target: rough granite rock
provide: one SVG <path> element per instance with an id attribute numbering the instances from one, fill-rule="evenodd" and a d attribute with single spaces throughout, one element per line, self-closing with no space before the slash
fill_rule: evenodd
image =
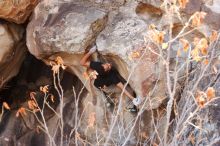
<path id="1" fill-rule="evenodd" d="M 24 23 L 30 15 L 34 8 L 37 4 L 39 0 L 1 0 L 0 3 L 0 18 L 4 19 L 8 21 L 17 23 L 18 24 Z"/>
<path id="2" fill-rule="evenodd" d="M 138 51 L 138 52 L 143 49 L 144 41 L 144 36 L 148 34 L 146 34 L 148 27 L 144 20 L 141 19 L 136 13 L 136 8 L 139 3 L 128 3 L 128 4 L 120 8 L 118 13 L 114 12 L 109 13 L 109 19 L 106 27 L 100 34 L 97 39 L 96 43 L 98 47 L 99 52 L 103 54 L 110 55 L 114 58 L 119 58 L 117 59 L 112 59 L 117 66 L 118 70 L 125 79 L 129 78 L 129 82 L 137 94 L 142 97 L 146 98 L 151 90 L 150 87 L 153 87 L 156 81 L 160 84 L 165 84 L 165 79 L 159 77 L 163 71 L 163 67 L 161 66 L 161 62 L 157 63 L 158 59 L 155 55 L 148 50 L 144 54 L 142 57 L 132 60 L 128 58 L 133 52 Z M 165 94 L 166 91 L 164 90 L 163 86 L 158 86 L 157 90 L 162 92 L 155 91 L 153 97 L 159 102 L 153 102 L 152 108 L 148 105 L 146 106 L 153 109 L 157 108 L 166 97 Z M 116 61 L 118 60 L 123 60 L 123 62 Z M 147 22 L 150 23 L 150 21 Z"/>
<path id="3" fill-rule="evenodd" d="M 73 53 L 82 53 L 86 47 L 90 45 L 94 42 L 96 37 L 100 31 L 104 28 L 107 16 L 107 15 L 104 11 L 91 7 L 80 5 L 73 3 L 61 3 L 58 5 L 46 5 L 42 2 L 35 8 L 34 15 L 32 21 L 28 24 L 27 31 L 27 44 L 29 51 L 33 54 L 38 58 L 59 52 L 65 52 L 70 54 Z"/>
<path id="4" fill-rule="evenodd" d="M 0 89 L 2 88 L 5 82 L 6 82 L 13 77 L 18 73 L 21 65 L 25 57 L 25 55 L 27 48 L 26 48 L 24 40 L 22 39 L 24 34 L 24 30 L 22 27 L 15 24 L 7 23 L 2 21 L 0 24 L 0 42 L 1 46 L 0 53 Z"/>

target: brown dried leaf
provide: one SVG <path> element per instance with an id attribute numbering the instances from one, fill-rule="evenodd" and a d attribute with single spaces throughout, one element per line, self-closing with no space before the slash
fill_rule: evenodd
<path id="1" fill-rule="evenodd" d="M 37 105 L 34 100 L 29 100 L 28 103 L 28 107 L 32 110 L 36 109 L 37 107 Z"/>
<path id="2" fill-rule="evenodd" d="M 10 110 L 10 108 L 7 102 L 3 102 L 3 107 L 8 110 Z"/>
<path id="3" fill-rule="evenodd" d="M 16 117 L 20 116 L 18 115 L 26 116 L 27 115 L 26 110 L 26 109 L 22 107 L 20 108 L 19 109 L 16 114 Z"/>
<path id="4" fill-rule="evenodd" d="M 188 41 L 184 39 L 181 39 L 179 40 L 183 46 L 183 48 L 184 52 L 187 52 L 189 48 L 189 42 Z"/>
<path id="5" fill-rule="evenodd" d="M 41 91 L 45 94 L 49 92 L 48 90 L 48 86 L 50 85 L 47 85 L 43 87 L 41 85 L 40 90 Z"/>
<path id="6" fill-rule="evenodd" d="M 157 34 L 157 38 L 156 41 L 158 44 L 162 44 L 164 40 L 164 38 L 165 32 L 160 32 Z"/>
<path id="7" fill-rule="evenodd" d="M 149 29 L 153 30 L 157 28 L 156 27 L 154 24 L 150 24 L 149 27 Z"/>
<path id="8" fill-rule="evenodd" d="M 59 56 L 57 56 L 55 60 L 58 65 L 63 65 L 64 63 L 63 59 Z"/>
<path id="9" fill-rule="evenodd" d="M 207 55 L 208 53 L 207 49 L 208 47 L 208 42 L 206 38 L 202 38 L 199 43 L 199 46 L 197 47 L 199 47 L 202 54 L 203 55 Z"/>
<path id="10" fill-rule="evenodd" d="M 198 48 L 194 48 L 191 52 L 191 53 L 193 60 L 196 60 L 194 61 L 199 62 L 201 59 L 200 55 L 199 57 L 199 52 Z"/>
<path id="11" fill-rule="evenodd" d="M 198 99 L 198 104 L 200 108 L 203 108 L 205 103 L 206 102 L 204 97 L 203 96 L 199 96 Z"/>
<path id="12" fill-rule="evenodd" d="M 200 108 L 203 108 L 206 101 L 206 93 L 205 93 L 201 91 L 197 91 L 196 95 L 197 93 L 196 98 L 197 103 Z"/>
<path id="13" fill-rule="evenodd" d="M 208 65 L 209 61 L 210 60 L 206 59 L 204 61 L 203 59 L 203 64 L 206 65 Z"/>
<path id="14" fill-rule="evenodd" d="M 191 17 L 193 17 L 192 21 L 192 25 L 193 27 L 197 27 L 201 25 L 202 24 L 204 19 L 206 15 L 206 13 L 204 12 L 195 12 L 193 16 Z"/>
<path id="15" fill-rule="evenodd" d="M 178 0 L 180 7 L 180 8 L 184 9 L 185 8 L 187 3 L 188 3 L 189 0 Z"/>
<path id="16" fill-rule="evenodd" d="M 213 30 L 211 36 L 209 38 L 210 42 L 213 42 L 217 40 L 218 35 L 217 31 Z"/>
<path id="17" fill-rule="evenodd" d="M 208 53 L 207 48 L 201 48 L 200 50 L 202 55 L 207 55 Z"/>
<path id="18" fill-rule="evenodd" d="M 215 96 L 215 91 L 213 87 L 209 87 L 206 92 L 207 98 L 209 102 L 212 98 L 216 97 Z"/>
<path id="19" fill-rule="evenodd" d="M 140 53 L 137 51 L 135 51 L 130 54 L 131 58 L 139 58 L 140 57 Z"/>
<path id="20" fill-rule="evenodd" d="M 151 29 L 150 34 L 152 37 L 153 41 L 157 43 L 158 44 L 162 45 L 163 44 L 165 32 L 156 30 L 152 30 Z"/>

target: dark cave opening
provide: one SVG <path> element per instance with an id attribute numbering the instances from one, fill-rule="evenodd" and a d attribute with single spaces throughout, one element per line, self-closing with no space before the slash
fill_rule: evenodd
<path id="1" fill-rule="evenodd" d="M 55 90 L 53 86 L 53 74 L 51 70 L 51 66 L 48 66 L 44 64 L 45 63 L 37 59 L 32 55 L 28 53 L 25 60 L 24 61 L 17 76 L 13 77 L 4 87 L 4 88 L 0 90 L 0 104 L 1 106 L 3 102 L 7 102 L 9 104 L 13 104 L 11 103 L 16 102 L 20 103 L 26 101 L 28 97 L 30 92 L 40 91 L 39 90 L 40 86 L 42 86 L 49 85 L 49 89 L 56 95 Z M 73 86 L 78 87 L 80 88 L 82 85 L 81 81 L 74 75 L 66 71 L 61 71 L 61 85 L 64 90 L 72 89 Z"/>
<path id="2" fill-rule="evenodd" d="M 43 93 L 39 91 L 41 86 L 49 85 L 49 94 L 53 94 L 55 98 L 55 102 L 53 103 L 50 101 L 52 107 L 56 110 L 59 104 L 59 97 L 57 92 L 53 84 L 53 73 L 50 66 L 48 66 L 43 62 L 37 59 L 32 55 L 28 53 L 23 63 L 17 76 L 13 78 L 5 85 L 3 89 L 0 90 L 0 106 L 2 106 L 3 102 L 7 102 L 11 109 L 12 110 L 5 110 L 2 118 L 0 122 L 0 135 L 2 135 L 6 129 L 10 119 L 11 114 L 15 111 L 15 112 L 27 102 L 30 98 L 30 93 L 35 91 L 37 101 L 40 107 L 42 106 L 43 100 Z M 79 102 L 81 102 L 87 91 L 85 87 L 79 97 L 78 95 L 83 86 L 82 82 L 78 78 L 78 77 L 64 70 L 60 70 L 60 81 L 62 88 L 64 92 L 64 98 L 68 98 L 69 102 L 64 108 L 64 112 L 70 116 L 74 109 L 69 109 L 69 104 L 74 103 L 73 90 L 73 86 L 76 93 L 76 98 L 80 98 Z M 26 132 L 28 128 L 27 129 L 19 130 L 15 131 L 16 140 L 24 136 Z M 29 137 L 33 146 L 39 140 L 39 134 L 33 131 L 34 132 L 33 137 Z M 48 120 L 54 116 L 53 112 L 49 110 L 45 110 L 46 119 Z M 16 122 L 18 127 L 19 122 Z M 80 109 L 81 104 L 79 104 Z M 43 145 L 42 141 L 40 140 Z"/>

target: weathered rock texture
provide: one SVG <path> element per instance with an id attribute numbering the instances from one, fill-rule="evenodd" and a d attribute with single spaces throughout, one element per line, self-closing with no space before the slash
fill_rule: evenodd
<path id="1" fill-rule="evenodd" d="M 164 116 L 163 104 L 167 98 L 165 67 L 166 62 L 154 54 L 158 52 L 155 45 L 143 40 L 147 34 L 148 24 L 158 24 L 158 29 L 162 30 L 166 29 L 169 23 L 168 17 L 164 13 L 161 0 L 140 0 L 139 2 L 130 0 L 126 1 L 122 0 L 95 0 L 77 1 L 63 0 L 56 1 L 48 0 L 42 0 L 35 9 L 32 18 L 27 27 L 27 34 L 26 36 L 28 49 L 35 57 L 42 60 L 48 64 L 58 56 L 62 57 L 64 64 L 69 72 L 77 76 L 78 80 L 74 85 L 78 86 L 77 93 L 79 93 L 82 86 L 81 81 L 87 90 L 82 92 L 84 99 L 79 98 L 80 100 L 78 109 L 71 87 L 75 80 L 69 84 L 65 94 L 64 121 L 65 125 L 64 132 L 67 135 L 72 134 L 71 140 L 73 140 L 71 144 L 75 145 L 74 138 L 78 138 L 77 142 L 81 144 L 85 142 L 78 140 L 81 138 L 95 145 L 102 145 L 106 142 L 106 138 L 109 137 L 109 143 L 119 145 L 125 144 L 130 145 L 134 145 L 137 143 L 147 145 L 149 139 L 157 137 L 155 133 L 155 126 L 158 130 L 156 133 L 163 138 L 166 116 Z M 106 108 L 104 95 L 93 86 L 91 82 L 86 80 L 84 73 L 87 70 L 79 64 L 84 52 L 90 49 L 95 43 L 97 45 L 98 51 L 90 58 L 94 60 L 109 61 L 118 69 L 120 73 L 128 82 L 136 94 L 145 100 L 144 112 L 139 115 L 139 119 L 134 121 L 136 116 L 124 110 L 121 110 L 116 121 L 116 126 L 111 129 L 112 119 L 115 115 L 115 111 L 111 111 L 111 108 Z M 217 0 L 207 4 L 202 0 L 199 1 L 193 0 L 187 4 L 186 8 L 181 11 L 183 18 L 187 18 L 196 11 L 203 10 L 208 13 L 205 22 L 205 29 L 200 29 L 190 36 L 185 37 L 192 42 L 194 36 L 203 37 L 207 36 L 207 30 L 215 29 L 219 29 L 219 12 L 217 8 L 219 3 Z M 23 138 L 14 138 L 22 144 L 32 145 L 30 139 L 38 141 L 37 135 L 34 131 L 36 121 L 32 117 L 23 119 L 28 123 L 32 130 L 30 135 L 26 134 Z M 170 55 L 170 71 L 175 68 L 176 62 L 175 58 L 177 53 L 178 47 L 173 44 Z M 51 133 L 56 132 L 56 127 L 59 120 L 57 116 L 51 116 L 48 120 L 48 126 Z M 175 36 L 183 26 L 182 22 L 177 19 L 174 20 L 173 35 Z M 36 85 L 42 85 L 41 81 L 36 81 L 35 84 L 28 83 L 28 89 L 37 89 Z M 13 141 L 12 132 L 9 130 L 2 135 L 8 134 L 9 142 Z M 47 136 L 42 136 L 43 141 L 41 145 L 48 145 L 48 140 Z M 179 61 L 180 66 L 184 59 L 188 57 L 186 53 Z M 141 54 L 141 56 L 130 58 L 134 52 Z M 51 85 L 51 81 L 47 81 L 43 76 L 40 80 L 44 80 L 44 83 Z M 12 123 L 10 129 L 14 129 L 16 120 L 11 120 Z M 56 142 L 59 146 L 59 134 L 57 134 Z M 182 77 L 186 71 L 179 70 Z M 184 99 L 179 105 L 187 103 Z M 123 108 L 130 102 L 125 101 Z M 188 92 L 187 88 L 185 88 L 183 93 Z M 151 47 L 152 51 L 144 47 Z M 190 110 L 186 110 L 188 115 L 190 114 Z M 153 125 L 153 121 L 157 121 L 155 125 Z M 77 130 L 74 128 L 77 123 Z M 112 130 L 111 136 L 108 134 Z M 203 84 L 205 87 L 209 84 Z M 66 80 L 70 79 L 69 75 Z M 191 82 L 192 85 L 196 82 Z M 214 87 L 219 89 L 219 86 Z M 205 91 L 205 88 L 200 89 Z M 165 40 L 167 41 L 166 35 Z"/>
<path id="2" fill-rule="evenodd" d="M 24 23 L 30 15 L 34 8 L 37 4 L 39 0 L 4 0 L 0 1 L 0 18 L 4 19 L 8 21 L 14 22 L 18 24 Z"/>
<path id="3" fill-rule="evenodd" d="M 1 22 L 0 27 L 0 41 L 1 45 L 0 54 L 0 87 L 1 89 L 5 82 L 6 82 L 17 74 L 19 70 L 25 56 L 26 48 L 24 40 L 22 39 L 24 34 L 24 28 L 23 28 L 20 26 L 14 24 L 3 22 Z"/>
<path id="4" fill-rule="evenodd" d="M 101 7 L 97 7 L 96 4 L 89 3 L 84 5 L 76 2 L 60 3 L 54 3 L 47 5 L 42 1 L 36 8 L 34 12 L 32 21 L 28 24 L 27 31 L 27 45 L 31 53 L 38 58 L 42 59 L 46 62 L 53 60 L 56 56 L 60 56 L 64 59 L 64 64 L 68 66 L 68 70 L 72 72 L 85 84 L 86 81 L 82 74 L 87 70 L 78 64 L 84 52 L 87 48 L 95 43 L 97 43 L 98 51 L 104 56 L 100 58 L 100 55 L 93 55 L 94 59 L 98 59 L 105 58 L 113 63 L 126 80 L 129 76 L 129 72 L 132 72 L 129 82 L 131 86 L 138 95 L 146 97 L 151 89 L 149 88 L 158 80 L 159 87 L 154 94 L 154 99 L 152 103 L 152 107 L 147 107 L 153 109 L 158 107 L 166 97 L 164 88 L 165 80 L 159 77 L 163 68 L 160 67 L 156 56 L 148 52 L 143 56 L 137 68 L 136 65 L 137 60 L 133 61 L 129 60 L 129 56 L 132 51 L 140 51 L 143 43 L 143 39 L 147 25 L 136 13 L 136 7 L 139 3 L 129 3 L 117 10 L 113 10 L 109 13 L 108 10 Z M 112 113 L 104 110 L 103 99 L 103 95 L 90 84 L 86 84 L 87 89 L 95 94 L 96 94 L 96 103 L 88 96 L 83 104 L 85 111 L 85 117 L 88 118 L 93 111 L 96 119 L 96 125 L 104 137 L 106 137 L 109 131 L 108 123 L 102 122 L 106 120 L 110 122 Z M 141 129 L 150 132 L 151 118 L 151 114 L 146 112 L 144 118 L 138 122 L 142 123 Z M 115 141 L 120 142 L 124 141 L 126 137 L 118 137 L 119 133 L 124 130 L 115 127 L 111 136 Z M 135 117 L 128 112 L 124 111 L 123 122 L 124 120 L 125 128 Z M 96 133 L 95 129 L 91 128 L 89 133 L 81 131 L 89 140 L 95 143 L 92 134 Z M 130 136 L 129 143 L 134 143 L 139 136 L 135 132 L 139 133 L 137 129 Z M 82 121 L 81 128 L 86 129 L 87 122 L 85 125 Z"/>
<path id="5" fill-rule="evenodd" d="M 38 58 L 43 60 L 48 63 L 50 60 L 54 60 L 56 56 L 60 56 L 64 59 L 64 64 L 68 66 L 69 71 L 73 72 L 84 84 L 86 79 L 82 76 L 85 71 L 86 70 L 79 65 L 79 61 L 85 51 L 90 47 L 96 43 L 99 53 L 93 56 L 93 59 L 98 60 L 111 61 L 119 71 L 122 76 L 128 81 L 137 95 L 144 97 L 147 101 L 151 100 L 151 102 L 147 102 L 146 107 L 148 109 L 155 109 L 159 107 L 167 97 L 166 96 L 166 83 L 164 67 L 164 63 L 160 60 L 149 50 L 145 52 L 143 46 L 145 45 L 144 38 L 148 29 L 148 25 L 152 23 L 159 24 L 159 29 L 165 28 L 169 21 L 168 21 L 166 16 L 164 16 L 164 10 L 159 7 L 161 3 L 160 1 L 143 1 L 140 3 L 133 1 L 129 1 L 121 5 L 121 3 L 113 9 L 106 8 L 106 5 L 111 5 L 104 1 L 86 2 L 74 1 L 76 2 L 52 2 L 42 1 L 36 8 L 32 19 L 27 28 L 27 45 L 30 52 Z M 195 8 L 195 1 L 191 1 L 183 11 L 183 14 L 189 15 L 200 9 L 204 9 L 208 14 L 208 16 L 215 15 L 217 20 L 219 19 L 216 9 L 208 9 L 213 5 L 207 6 L 202 0 Z M 102 111 L 100 98 L 101 96 L 100 92 L 96 91 L 98 101 L 96 105 L 88 99 L 84 104 L 91 103 L 92 107 L 88 111 L 93 111 L 97 119 L 102 119 L 104 112 L 98 114 L 97 111 Z M 146 115 L 149 119 L 142 119 L 141 121 L 143 127 L 150 127 L 150 115 Z M 206 18 L 206 25 L 212 28 L 219 28 L 218 21 L 214 24 Z M 139 52 L 144 55 L 139 58 L 129 59 L 132 52 Z M 94 94 L 94 89 L 90 84 L 86 84 L 86 88 Z M 100 128 L 106 125 L 99 121 L 95 124 Z M 176 51 L 174 46 L 174 52 L 171 53 L 171 59 L 176 57 Z M 119 142 L 124 140 L 116 137 L 115 140 Z M 155 46 L 151 44 L 147 44 L 154 50 Z M 123 119 L 125 122 L 132 119 L 132 115 L 131 118 Z M 150 134 L 152 128 L 149 128 L 147 134 Z M 120 130 L 115 129 L 115 133 L 120 133 Z M 181 22 L 177 20 L 176 24 L 181 24 Z M 86 133 L 82 133 L 85 135 L 93 139 Z M 95 132 L 91 130 L 90 134 Z M 157 89 L 153 87 L 157 85 Z M 150 93 L 151 97 L 147 97 Z M 164 129 L 162 125 L 160 129 Z M 203 30 L 200 31 L 204 34 Z M 89 116 L 87 112 L 87 117 Z"/>
<path id="6" fill-rule="evenodd" d="M 107 14 L 106 9 L 97 8 L 96 5 L 89 4 L 91 6 L 84 5 L 77 3 L 63 3 L 51 5 L 50 11 L 47 11 L 46 6 L 42 1 L 35 10 L 33 18 L 29 24 L 27 30 L 27 44 L 30 52 L 38 58 L 44 58 L 50 56 L 55 53 L 60 53 L 64 60 L 66 65 L 70 67 L 73 66 L 79 69 L 71 69 L 82 79 L 83 70 L 79 65 L 79 60 L 82 56 L 74 54 L 81 54 L 90 46 L 96 42 L 99 52 L 110 57 L 106 57 L 115 64 L 122 76 L 126 79 L 128 78 L 129 74 L 134 67 L 129 83 L 131 83 L 132 87 L 139 96 L 147 96 L 150 90 L 145 88 L 151 87 L 152 83 L 158 80 L 162 87 L 165 81 L 166 80 L 159 78 L 162 69 L 164 68 L 158 67 L 157 58 L 148 51 L 142 58 L 139 65 L 135 67 L 136 62 L 129 60 L 129 55 L 134 51 L 139 51 L 143 47 L 139 44 L 143 44 L 143 38 L 146 33 L 147 26 L 144 20 L 141 19 L 136 13 L 136 8 L 139 3 L 129 3 L 117 10 L 112 11 Z M 153 109 L 159 106 L 165 97 L 165 93 L 164 88 L 160 88 L 157 90 L 164 90 L 161 92 L 154 92 L 160 94 L 153 96 L 157 98 Z M 160 68 L 161 70 L 155 70 L 155 68 Z M 157 16 L 154 20 L 155 22 L 158 18 Z M 144 75 L 148 74 L 148 76 Z"/>

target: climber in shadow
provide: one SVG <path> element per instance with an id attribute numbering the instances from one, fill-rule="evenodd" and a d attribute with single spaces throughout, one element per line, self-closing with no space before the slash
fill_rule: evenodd
<path id="1" fill-rule="evenodd" d="M 124 88 L 124 81 L 122 80 L 120 75 L 116 69 L 109 63 L 105 63 L 94 61 L 90 61 L 89 58 L 96 50 L 96 48 L 95 46 L 91 48 L 88 53 L 85 54 L 82 58 L 80 62 L 81 65 L 96 71 L 97 74 L 95 79 L 94 82 L 95 87 L 96 87 L 102 91 L 107 96 L 109 91 L 112 92 L 118 92 L 116 91 L 111 91 L 111 89 L 108 89 L 112 86 L 116 86 L 118 88 L 114 90 L 120 90 L 121 93 Z M 123 93 L 132 100 L 133 104 L 133 106 L 128 109 L 129 111 L 133 112 L 137 112 L 137 107 L 140 103 L 141 105 L 142 99 L 139 97 L 135 97 L 125 89 Z"/>

